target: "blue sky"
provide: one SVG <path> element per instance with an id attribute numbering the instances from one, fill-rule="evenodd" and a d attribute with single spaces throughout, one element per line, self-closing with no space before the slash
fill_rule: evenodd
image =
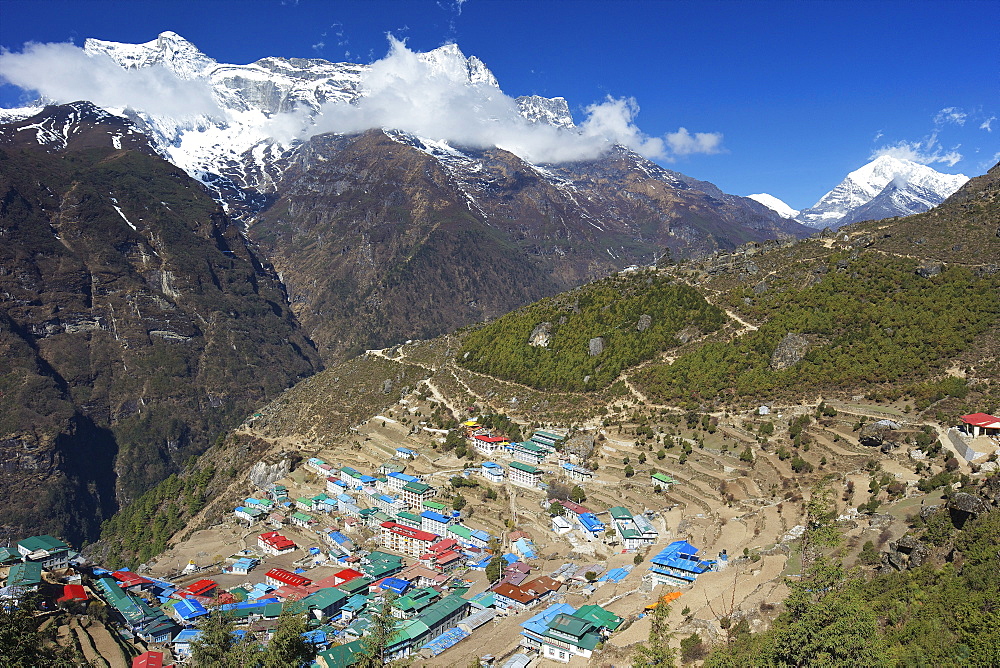
<path id="1" fill-rule="evenodd" d="M 0 0 L 0 47 L 19 53 L 27 42 L 82 42 L 88 37 L 125 42 L 146 42 L 165 30 L 176 31 L 217 61 L 242 64 L 267 56 L 306 57 L 369 63 L 384 57 L 389 49 L 387 33 L 404 40 L 411 50 L 426 51 L 451 41 L 486 63 L 508 95 L 564 96 L 579 122 L 588 107 L 608 98 L 633 98 L 640 109 L 633 122 L 649 137 L 665 137 L 680 130 L 722 134 L 721 151 L 664 156 L 663 166 L 715 183 L 732 194 L 769 192 L 799 209 L 808 206 L 881 149 L 912 156 L 945 173 L 981 174 L 1000 158 L 1000 3 L 988 1 L 826 2 L 634 2 L 454 0 L 368 1 L 261 0 L 240 2 Z M 26 93 L 9 85 L 0 87 L 0 106 L 16 106 Z"/>

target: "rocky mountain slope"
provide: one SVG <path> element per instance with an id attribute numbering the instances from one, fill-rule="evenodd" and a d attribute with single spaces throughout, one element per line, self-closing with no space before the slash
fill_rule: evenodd
<path id="1" fill-rule="evenodd" d="M 817 228 L 829 227 L 833 229 L 855 222 L 909 215 L 926 211 L 942 202 L 968 180 L 968 176 L 943 174 L 927 166 L 903 159 L 883 155 L 851 173 L 839 184 L 811 207 L 800 212 L 796 219 L 805 224 Z"/>
<path id="2" fill-rule="evenodd" d="M 203 86 L 211 98 L 193 118 L 144 109 L 116 109 L 149 136 L 157 151 L 206 185 L 234 219 L 241 220 L 286 281 L 295 312 L 326 355 L 340 356 L 410 338 L 431 336 L 492 316 L 630 265 L 653 263 L 668 253 L 675 258 L 696 256 L 770 238 L 806 236 L 810 231 L 750 199 L 727 195 L 711 184 L 664 169 L 626 149 L 615 147 L 598 157 L 555 164 L 533 162 L 509 150 L 430 139 L 389 127 L 350 134 L 318 134 L 331 110 L 342 114 L 372 94 L 370 77 L 377 66 L 304 59 L 267 58 L 244 66 L 217 63 L 178 35 L 166 32 L 144 45 L 87 40 L 84 50 L 94 58 L 109 58 L 125 69 L 165 67 L 182 79 Z M 428 78 L 411 85 L 445 85 L 481 96 L 507 99 L 487 66 L 450 44 L 414 57 Z M 565 99 L 529 96 L 512 99 L 513 123 L 524 132 L 543 126 L 550 141 L 577 141 L 581 136 Z M 298 134 L 276 132 L 283 123 L 297 126 Z"/>
<path id="3" fill-rule="evenodd" d="M 456 149 L 403 133 L 375 130 L 356 136 L 318 135 L 301 147 L 279 183 L 274 201 L 250 224 L 249 235 L 275 264 L 287 286 L 297 315 L 321 349 L 334 358 L 412 338 L 428 338 L 499 314 L 633 264 L 655 264 L 660 258 L 698 256 L 751 241 L 802 235 L 802 227 L 773 215 L 757 202 L 725 195 L 712 186 L 665 170 L 629 151 L 621 149 L 602 159 L 540 167 L 501 149 Z"/>
<path id="4" fill-rule="evenodd" d="M 19 535 L 47 530 L 77 543 L 95 538 L 102 520 L 201 451 L 255 407 L 321 366 L 317 353 L 292 316 L 280 280 L 249 247 L 243 235 L 197 182 L 156 155 L 146 138 L 131 122 L 83 103 L 48 108 L 34 117 L 0 127 L 0 320 L 0 345 L 5 364 L 0 379 L 0 477 L 6 495 L 0 510 L 0 525 Z"/>

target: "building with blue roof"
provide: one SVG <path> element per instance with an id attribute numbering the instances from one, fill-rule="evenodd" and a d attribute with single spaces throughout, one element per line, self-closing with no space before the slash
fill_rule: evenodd
<path id="1" fill-rule="evenodd" d="M 533 543 L 529 540 L 522 537 L 515 541 L 512 546 L 514 552 L 521 557 L 527 559 L 532 559 L 536 558 L 536 555 Z"/>
<path id="2" fill-rule="evenodd" d="M 390 590 L 401 596 L 408 589 L 410 585 L 408 581 L 398 578 L 387 577 L 380 583 L 380 588 L 386 590 Z"/>
<path id="3" fill-rule="evenodd" d="M 580 466 L 568 463 L 561 464 L 565 474 L 570 480 L 582 482 L 587 482 L 594 478 L 594 472 Z"/>
<path id="4" fill-rule="evenodd" d="M 248 557 L 242 557 L 235 562 L 230 569 L 230 572 L 235 574 L 246 575 L 258 565 L 258 560 Z"/>
<path id="5" fill-rule="evenodd" d="M 502 483 L 505 476 L 504 468 L 495 462 L 488 461 L 481 464 L 481 475 L 488 481 L 494 483 Z"/>
<path id="6" fill-rule="evenodd" d="M 484 549 L 487 547 L 492 537 L 486 532 L 482 530 L 472 530 L 470 534 L 470 542 L 475 546 Z"/>
<path id="7" fill-rule="evenodd" d="M 584 536 L 590 539 L 600 536 L 605 530 L 605 525 L 601 520 L 597 518 L 595 514 L 590 512 L 577 514 L 576 518 L 579 525 Z"/>
<path id="8" fill-rule="evenodd" d="M 421 522 L 420 530 L 432 533 L 441 536 L 446 535 L 448 526 L 453 522 L 454 518 L 445 516 L 439 513 L 432 511 L 423 511 L 420 516 Z"/>
<path id="9" fill-rule="evenodd" d="M 408 459 L 414 459 L 419 456 L 417 452 L 413 450 L 403 447 L 397 447 L 396 452 L 397 456 Z"/>
<path id="10" fill-rule="evenodd" d="M 200 629 L 191 628 L 182 630 L 175 636 L 171 642 L 173 655 L 177 660 L 182 661 L 188 658 L 191 654 L 191 642 L 200 636 L 202 632 Z"/>
<path id="11" fill-rule="evenodd" d="M 172 609 L 178 620 L 186 624 L 193 624 L 198 618 L 208 614 L 207 609 L 197 600 L 193 598 L 188 598 L 180 601 L 175 604 Z"/>
<path id="12" fill-rule="evenodd" d="M 670 544 L 663 550 L 651 559 L 652 564 L 646 577 L 655 585 L 662 584 L 672 586 L 689 586 L 694 583 L 698 575 L 713 569 L 715 562 L 701 559 L 697 556 L 699 550 L 685 540 L 678 540 Z"/>
<path id="13" fill-rule="evenodd" d="M 408 482 L 417 482 L 421 481 L 417 477 L 398 472 L 392 472 L 387 474 L 387 478 L 386 482 L 388 487 L 393 490 L 399 492 Z"/>

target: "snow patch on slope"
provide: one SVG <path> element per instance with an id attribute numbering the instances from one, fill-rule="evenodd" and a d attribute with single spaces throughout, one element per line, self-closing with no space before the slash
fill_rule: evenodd
<path id="1" fill-rule="evenodd" d="M 789 218 L 793 219 L 799 214 L 799 210 L 794 209 L 780 199 L 767 193 L 750 194 L 746 196 L 766 206 L 785 218 Z"/>

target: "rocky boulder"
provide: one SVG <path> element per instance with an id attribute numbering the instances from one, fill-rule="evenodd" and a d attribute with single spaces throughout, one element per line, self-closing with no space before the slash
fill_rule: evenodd
<path id="1" fill-rule="evenodd" d="M 809 341 L 803 336 L 796 333 L 788 332 L 779 343 L 771 357 L 770 364 L 771 368 L 775 371 L 780 371 L 789 368 L 800 361 L 806 354 L 810 347 Z"/>

